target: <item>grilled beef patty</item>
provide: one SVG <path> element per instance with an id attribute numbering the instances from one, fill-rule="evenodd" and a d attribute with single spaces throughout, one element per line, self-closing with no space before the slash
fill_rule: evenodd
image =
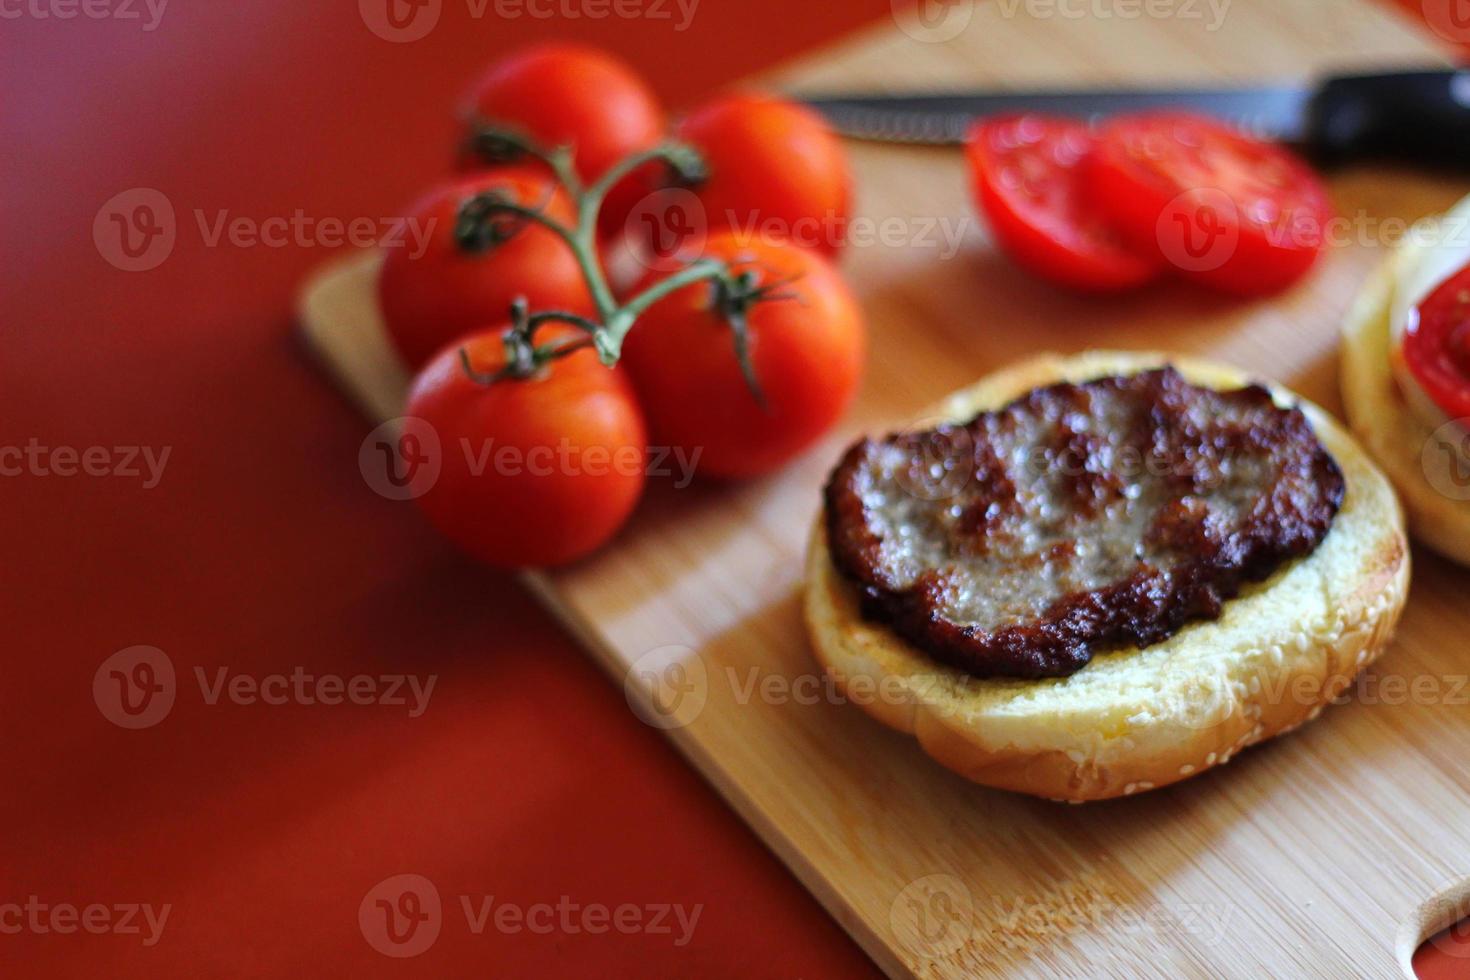
<path id="1" fill-rule="evenodd" d="M 1171 367 L 1144 373 L 1036 389 L 1005 407 L 960 424 L 860 441 L 850 448 L 829 479 L 825 493 L 829 550 L 836 567 L 860 589 L 864 617 L 884 623 L 935 658 L 979 677 L 1065 676 L 1082 668 L 1101 647 L 1160 643 L 1195 618 L 1215 618 L 1244 583 L 1264 579 L 1289 559 L 1309 554 L 1326 535 L 1346 493 L 1343 476 L 1299 409 L 1281 409 L 1260 385 L 1223 392 L 1191 385 Z"/>

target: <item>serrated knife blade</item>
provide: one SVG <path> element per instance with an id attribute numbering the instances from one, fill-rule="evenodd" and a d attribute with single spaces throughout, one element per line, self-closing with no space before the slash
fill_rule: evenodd
<path id="1" fill-rule="evenodd" d="M 1302 85 L 1240 89 L 1143 90 L 1139 89 L 1053 90 L 984 93 L 927 93 L 896 95 L 801 94 L 796 97 L 821 113 L 840 134 L 853 138 L 885 142 L 942 145 L 960 144 L 976 120 L 986 116 L 1027 112 L 1075 117 L 1094 122 L 1112 115 L 1170 109 L 1185 110 L 1215 116 L 1257 137 L 1292 143 L 1302 142 L 1307 132 L 1307 114 L 1313 90 Z"/>

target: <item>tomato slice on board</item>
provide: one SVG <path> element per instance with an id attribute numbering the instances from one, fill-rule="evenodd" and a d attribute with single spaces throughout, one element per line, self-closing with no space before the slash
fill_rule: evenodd
<path id="1" fill-rule="evenodd" d="M 976 199 L 998 244 L 1016 262 L 1041 277 L 1070 286 L 1092 290 L 1117 290 L 1137 286 L 1154 278 L 1159 270 L 1157 261 L 1124 245 L 1086 196 L 1081 166 L 1093 147 L 1094 138 L 1086 126 L 1075 120 L 1031 115 L 989 117 L 978 122 L 969 133 L 967 153 Z"/>
<path id="2" fill-rule="evenodd" d="M 1403 340 L 1404 362 L 1431 400 L 1453 419 L 1470 418 L 1470 266 L 1466 266 L 1438 286 L 1410 313 Z"/>
<path id="3" fill-rule="evenodd" d="M 1133 247 L 1152 255 L 1194 280 L 1240 295 L 1262 295 L 1279 291 L 1305 275 L 1321 251 L 1332 209 L 1326 190 L 1311 168 L 1281 146 L 1246 136 L 1213 119 L 1180 113 L 1157 113 L 1119 117 L 1103 126 L 1085 166 L 1088 197 Z"/>

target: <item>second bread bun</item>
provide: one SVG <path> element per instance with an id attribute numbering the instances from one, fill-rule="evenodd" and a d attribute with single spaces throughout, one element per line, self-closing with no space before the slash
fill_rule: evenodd
<path id="1" fill-rule="evenodd" d="M 1407 406 L 1391 370 L 1391 304 L 1400 266 L 1416 261 L 1418 251 L 1408 244 L 1383 263 L 1358 296 L 1345 321 L 1341 369 L 1344 408 L 1353 431 L 1389 477 L 1400 494 L 1413 536 L 1426 546 L 1459 563 L 1470 565 L 1470 495 L 1451 496 L 1431 483 L 1427 467 L 1447 466 L 1449 457 L 1437 456 L 1432 445 L 1435 430 Z"/>
<path id="2" fill-rule="evenodd" d="M 1346 477 L 1347 495 L 1328 535 L 1315 550 L 1226 602 L 1218 620 L 1192 622 L 1156 646 L 1099 651 L 1088 665 L 1068 677 L 1043 679 L 977 678 L 933 660 L 885 627 L 860 615 L 857 591 L 830 561 L 822 518 L 817 519 L 808 552 L 805 614 L 815 653 L 837 684 L 879 721 L 916 737 L 923 750 L 947 767 L 981 784 L 1072 802 L 1116 797 L 1163 786 L 1228 761 L 1243 748 L 1280 734 L 1318 715 L 1388 643 L 1406 598 L 1410 569 L 1402 514 L 1390 484 L 1348 433 L 1321 409 L 1274 387 L 1277 402 L 1299 404 Z M 1071 357 L 1044 355 L 1002 370 L 947 398 L 931 415 L 959 421 L 998 408 L 1038 386 L 1128 374 L 1172 364 L 1194 385 L 1234 389 L 1252 380 L 1231 367 L 1161 354 L 1092 352 Z"/>

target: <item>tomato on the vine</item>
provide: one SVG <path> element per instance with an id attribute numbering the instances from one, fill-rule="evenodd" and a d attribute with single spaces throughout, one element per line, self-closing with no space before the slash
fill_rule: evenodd
<path id="1" fill-rule="evenodd" d="M 466 374 L 458 346 L 444 349 L 420 373 L 410 391 L 405 414 L 431 426 L 438 438 L 441 468 L 436 481 L 416 500 L 432 523 L 456 545 L 483 562 L 507 568 L 564 564 L 582 557 L 606 542 L 624 523 L 639 499 L 645 481 L 647 442 L 643 419 L 624 371 L 602 365 L 593 351 L 585 349 L 548 363 L 527 379 L 505 378 L 487 384 Z M 470 335 L 462 345 L 475 372 L 492 375 L 506 363 L 502 329 Z M 574 328 L 552 324 L 537 330 L 537 343 L 575 334 Z"/>
<path id="2" fill-rule="evenodd" d="M 1321 253 L 1332 211 L 1327 191 L 1309 166 L 1281 146 L 1244 135 L 1213 119 L 1180 113 L 1154 113 L 1119 117 L 1104 126 L 1084 169 L 1090 198 L 1131 246 L 1178 269 L 1183 275 L 1227 292 L 1252 296 L 1276 292 L 1303 277 Z"/>
<path id="3" fill-rule="evenodd" d="M 851 197 L 851 178 L 842 142 L 811 109 L 779 98 L 751 93 L 737 93 L 721 97 L 698 107 L 676 125 L 675 136 L 697 149 L 707 165 L 707 177 L 692 188 L 702 206 L 704 220 L 711 232 L 726 228 L 742 232 L 746 238 L 783 239 L 830 256 L 836 254 L 845 242 Z"/>
<path id="4" fill-rule="evenodd" d="M 472 88 L 467 106 L 472 122 L 518 131 L 549 150 L 564 145 L 573 147 L 576 172 L 584 182 L 592 182 L 625 157 L 657 145 L 664 135 L 665 113 L 646 83 L 626 64 L 604 51 L 567 42 L 534 46 L 494 64 Z M 612 189 L 603 207 L 599 225 L 606 234 L 622 228 L 628 212 L 650 188 L 656 164 L 630 175 Z"/>
<path id="5" fill-rule="evenodd" d="M 737 357 L 732 328 L 721 308 L 719 287 L 705 281 L 686 286 L 657 301 L 637 320 L 624 346 L 624 359 L 644 407 L 655 443 L 683 450 L 700 473 L 720 477 L 746 477 L 768 472 L 792 458 L 833 425 L 854 398 L 866 350 L 861 312 L 839 273 L 819 254 L 780 241 L 748 240 L 734 233 L 710 235 L 702 255 L 731 261 L 734 273 L 754 272 L 767 296 L 749 304 L 745 313 L 750 361 L 764 404 L 750 387 Z"/>
<path id="6" fill-rule="evenodd" d="M 386 248 L 378 282 L 378 298 L 392 342 L 410 368 L 421 365 L 446 344 L 474 330 L 505 321 L 515 298 L 524 296 L 533 309 L 591 310 L 591 301 L 583 275 L 572 251 L 554 232 L 535 223 L 496 218 L 514 233 L 505 241 L 483 249 L 468 248 L 456 235 L 460 205 L 480 193 L 494 190 L 513 202 L 529 207 L 543 206 L 549 216 L 568 223 L 572 218 L 570 203 L 547 175 L 528 167 L 509 167 L 465 177 L 434 189 L 411 208 L 397 245 Z"/>
<path id="7" fill-rule="evenodd" d="M 1157 277 L 1159 262 L 1126 246 L 1104 220 L 1102 209 L 1086 195 L 1081 166 L 1096 142 L 1087 127 L 1077 120 L 1029 115 L 990 117 L 975 124 L 968 137 L 966 152 L 976 200 L 998 245 L 1018 264 L 1041 277 L 1076 288 L 1101 291 L 1131 288 Z"/>

